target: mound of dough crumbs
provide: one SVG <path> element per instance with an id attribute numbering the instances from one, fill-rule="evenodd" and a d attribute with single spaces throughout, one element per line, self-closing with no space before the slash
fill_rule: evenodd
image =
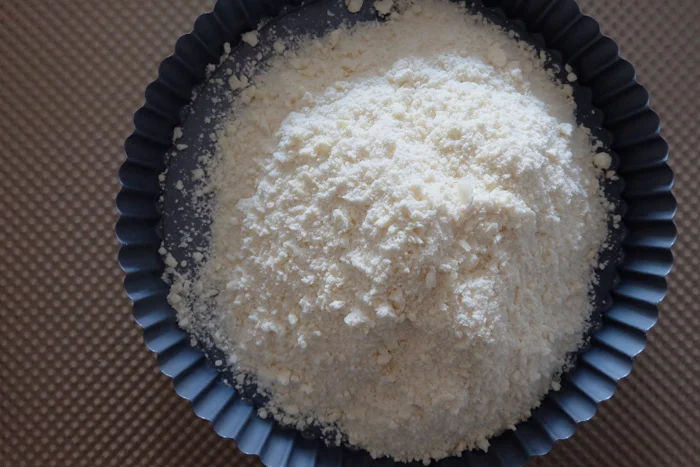
<path id="1" fill-rule="evenodd" d="M 610 205 L 604 199 L 600 183 L 612 161 L 577 123 L 571 85 L 556 82 L 545 66 L 546 57 L 508 33 L 456 5 L 434 0 L 389 12 L 393 2 L 378 2 L 377 12 L 389 20 L 333 30 L 328 36 L 279 45 L 264 74 L 231 78 L 237 93 L 230 118 L 219 138 L 218 162 L 207 184 L 215 193 L 210 251 L 194 259 L 200 265 L 195 276 L 175 273 L 169 300 L 178 312 L 180 325 L 202 340 L 224 350 L 241 386 L 254 382 L 270 399 L 258 414 L 301 429 L 316 426 L 333 443 L 345 442 L 400 461 L 441 459 L 474 448 L 487 449 L 488 439 L 526 419 L 549 389 L 556 389 L 568 353 L 579 348 L 593 308 L 591 294 L 598 254 L 605 246 Z M 248 35 L 246 42 L 256 46 L 258 35 Z M 363 2 L 348 1 L 353 9 Z"/>

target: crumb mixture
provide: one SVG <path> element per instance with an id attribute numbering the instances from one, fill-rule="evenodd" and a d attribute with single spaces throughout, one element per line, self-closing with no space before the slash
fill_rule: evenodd
<path id="1" fill-rule="evenodd" d="M 175 273 L 169 301 L 178 311 L 180 326 L 224 350 L 241 386 L 254 380 L 270 400 L 258 413 L 301 429 L 315 424 L 334 442 L 346 442 L 400 461 L 440 459 L 473 448 L 487 449 L 488 439 L 526 418 L 548 390 L 555 389 L 568 353 L 580 347 L 592 308 L 591 293 L 598 254 L 606 242 L 609 207 L 599 185 L 612 161 L 577 123 L 571 85 L 555 82 L 542 53 L 459 6 L 441 1 L 422 1 L 398 11 L 391 0 L 374 2 L 378 14 L 389 19 L 383 23 L 364 23 L 294 44 L 277 40 L 267 72 L 255 76 L 233 75 L 229 84 L 237 92 L 231 118 L 219 136 L 218 162 L 208 177 L 198 175 L 216 195 L 210 252 L 196 252 L 197 275 Z M 245 33 L 246 46 L 258 46 L 258 33 Z M 359 10 L 363 0 L 346 0 L 349 11 Z"/>

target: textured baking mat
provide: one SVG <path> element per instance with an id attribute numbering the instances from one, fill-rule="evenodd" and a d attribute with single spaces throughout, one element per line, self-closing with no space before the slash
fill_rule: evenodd
<path id="1" fill-rule="evenodd" d="M 155 78 L 158 63 L 171 52 L 178 35 L 189 31 L 196 16 L 212 7 L 213 0 L 124 0 L 109 2 L 62 0 L 1 0 L 0 5 L 0 339 L 0 465 L 15 466 L 261 466 L 256 459 L 239 453 L 232 441 L 219 438 L 172 390 L 170 379 L 158 372 L 154 356 L 143 347 L 140 329 L 131 320 L 131 306 L 122 289 L 123 275 L 115 263 L 118 246 L 112 230 L 116 217 L 113 201 L 118 189 L 116 172 L 123 159 L 122 143 L 131 130 L 131 115 L 141 104 L 144 87 Z M 700 128 L 695 114 L 700 106 L 700 2 L 693 0 L 580 0 L 583 10 L 601 22 L 603 31 L 619 42 L 623 55 L 635 65 L 640 82 L 647 87 L 664 126 L 662 134 L 671 143 L 671 164 L 677 175 L 679 241 L 675 250 L 676 266 L 670 280 L 670 295 L 662 305 L 660 323 L 650 334 L 649 345 L 611 401 L 604 403 L 592 421 L 582 425 L 572 439 L 558 443 L 552 453 L 531 463 L 535 466 L 700 466 L 700 269 L 700 222 L 694 213 L 700 206 L 700 191 L 695 189 L 700 169 Z"/>

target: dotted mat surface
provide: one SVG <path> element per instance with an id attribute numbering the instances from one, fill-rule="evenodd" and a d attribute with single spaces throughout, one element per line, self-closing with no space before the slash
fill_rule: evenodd
<path id="1" fill-rule="evenodd" d="M 118 245 L 112 230 L 117 218 L 113 200 L 118 190 L 117 170 L 123 159 L 122 141 L 130 134 L 132 113 L 140 107 L 145 86 L 156 77 L 158 62 L 170 54 L 179 35 L 190 31 L 196 16 L 212 7 L 213 0 L 129 0 L 90 2 L 71 0 L 1 0 L 0 13 L 0 466 L 260 466 L 258 459 L 241 454 L 230 440 L 221 439 L 173 392 L 170 380 L 159 373 L 154 356 L 142 344 L 141 331 L 131 319 L 131 305 L 122 288 L 123 275 L 116 263 Z M 617 394 L 572 439 L 558 443 L 552 453 L 531 463 L 536 466 L 700 466 L 700 248 L 695 239 L 700 238 L 698 175 L 700 134 L 696 111 L 700 106 L 700 2 L 693 0 L 581 0 L 583 10 L 600 21 L 604 32 L 618 41 L 624 55 L 636 66 L 640 82 L 649 89 L 654 109 L 660 114 L 671 149 L 671 164 L 678 178 L 675 190 L 680 209 L 676 220 L 680 234 L 668 298 L 663 304 L 659 326 L 651 332 L 647 349 L 636 362 L 632 376 L 620 384 Z"/>

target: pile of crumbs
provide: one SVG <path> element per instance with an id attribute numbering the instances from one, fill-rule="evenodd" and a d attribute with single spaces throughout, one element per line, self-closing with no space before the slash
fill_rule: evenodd
<path id="1" fill-rule="evenodd" d="M 602 194 L 601 179 L 615 177 L 609 156 L 576 121 L 572 86 L 555 81 L 544 54 L 461 6 L 438 0 L 396 4 L 382 0 L 371 5 L 386 22 L 369 22 L 337 29 L 322 37 L 275 41 L 266 71 L 257 75 L 246 65 L 228 79 L 234 97 L 230 116 L 219 131 L 217 155 L 205 155 L 206 164 L 193 178 L 203 183 L 198 192 L 213 193 L 211 240 L 210 250 L 193 252 L 193 269 L 163 250 L 172 284 L 169 300 L 178 313 L 179 323 L 200 341 L 220 347 L 237 377 L 234 385 L 245 386 L 254 381 L 268 401 L 258 414 L 301 429 L 317 426 L 331 443 L 348 443 L 368 450 L 372 456 L 427 463 L 471 449 L 487 449 L 489 439 L 528 417 L 547 391 L 556 388 L 568 354 L 581 346 L 592 308 L 592 292 L 599 253 L 605 247 L 612 207 Z M 260 47 L 257 31 L 242 35 L 247 47 Z M 346 0 L 349 12 L 359 11 L 363 0 Z M 566 68 L 569 82 L 577 80 L 573 70 Z"/>

